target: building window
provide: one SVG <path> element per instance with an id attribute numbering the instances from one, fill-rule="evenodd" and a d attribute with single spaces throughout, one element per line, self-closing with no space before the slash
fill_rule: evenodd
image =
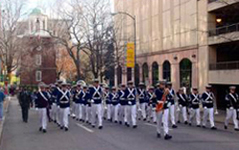
<path id="1" fill-rule="evenodd" d="M 119 66 L 117 68 L 117 83 L 118 85 L 122 83 L 122 68 L 123 67 Z"/>
<path id="2" fill-rule="evenodd" d="M 138 86 L 140 81 L 140 69 L 138 64 L 136 64 L 135 67 L 135 85 Z"/>
<path id="3" fill-rule="evenodd" d="M 165 61 L 163 64 L 163 79 L 169 82 L 171 81 L 171 65 L 169 61 Z"/>
<path id="4" fill-rule="evenodd" d="M 157 83 L 159 79 L 159 67 L 157 62 L 154 62 L 152 65 L 152 84 L 154 87 Z"/>
<path id="5" fill-rule="evenodd" d="M 131 81 L 132 79 L 132 68 L 127 68 L 127 81 Z"/>
<path id="6" fill-rule="evenodd" d="M 182 86 L 185 87 L 190 88 L 192 83 L 192 62 L 188 59 L 187 58 L 183 59 L 180 63 L 180 84 L 182 88 Z"/>
<path id="7" fill-rule="evenodd" d="M 149 71 L 147 63 L 144 63 L 142 67 L 142 78 L 143 80 L 142 81 L 147 84 L 146 82 L 147 82 L 149 75 Z"/>
<path id="8" fill-rule="evenodd" d="M 36 60 L 36 65 L 39 66 L 42 64 L 42 56 L 39 54 L 36 55 L 36 58 L 35 62 Z"/>
<path id="9" fill-rule="evenodd" d="M 36 80 L 37 82 L 41 82 L 42 80 L 42 72 L 40 71 L 36 71 Z"/>

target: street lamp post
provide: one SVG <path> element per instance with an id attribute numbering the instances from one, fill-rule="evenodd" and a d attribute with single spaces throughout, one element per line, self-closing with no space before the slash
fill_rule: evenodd
<path id="1" fill-rule="evenodd" d="M 120 14 L 125 15 L 129 17 L 133 20 L 134 32 L 134 67 L 132 71 L 132 77 L 134 80 L 135 83 L 135 74 L 136 68 L 135 70 L 136 66 L 136 61 L 137 63 L 136 58 L 136 37 L 137 39 L 136 34 L 136 17 L 132 15 L 128 14 L 130 13 L 124 12 L 116 12 L 111 14 L 114 15 L 112 16 L 119 15 Z"/>

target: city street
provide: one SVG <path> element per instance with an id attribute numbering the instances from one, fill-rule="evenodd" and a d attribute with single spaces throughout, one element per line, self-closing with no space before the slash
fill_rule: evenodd
<path id="1" fill-rule="evenodd" d="M 224 131 L 223 124 L 217 124 L 219 130 L 213 131 L 209 129 L 205 129 L 183 125 L 179 125 L 179 128 L 174 130 L 170 129 L 170 133 L 173 135 L 173 139 L 169 141 L 165 141 L 163 138 L 159 139 L 156 138 L 155 127 L 156 125 L 144 122 L 138 122 L 138 128 L 136 129 L 128 128 L 124 126 L 106 121 L 105 120 L 103 130 L 93 129 L 88 125 L 77 122 L 71 119 L 70 122 L 70 130 L 67 132 L 60 130 L 54 123 L 50 123 L 48 127 L 48 132 L 44 134 L 38 131 L 38 117 L 35 110 L 31 110 L 30 113 L 29 123 L 23 123 L 21 120 L 21 113 L 17 100 L 12 100 L 10 103 L 9 110 L 3 130 L 3 134 L 1 143 L 0 150 L 154 150 L 158 149 L 163 150 L 203 150 L 207 149 L 224 150 L 226 149 L 235 150 L 239 149 L 239 134 L 231 130 Z"/>

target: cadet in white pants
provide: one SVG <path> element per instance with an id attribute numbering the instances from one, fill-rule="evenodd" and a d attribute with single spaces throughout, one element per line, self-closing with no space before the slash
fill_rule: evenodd
<path id="1" fill-rule="evenodd" d="M 67 90 L 67 85 L 66 83 L 62 83 L 62 89 L 60 90 L 59 91 L 57 98 L 59 102 L 60 110 L 60 123 L 61 127 L 59 128 L 64 129 L 66 130 L 64 131 L 68 131 L 69 127 L 69 122 L 68 117 L 70 110 L 70 93 L 68 89 Z"/>
<path id="2" fill-rule="evenodd" d="M 227 113 L 225 121 L 225 125 L 224 128 L 227 129 L 228 127 L 228 123 L 230 118 L 232 118 L 234 125 L 234 129 L 235 131 L 239 131 L 238 126 L 238 120 L 237 120 L 239 116 L 237 116 L 238 114 L 237 115 L 239 99 L 238 94 L 235 93 L 236 88 L 235 86 L 231 86 L 230 89 L 230 93 L 226 95 L 225 99 L 227 108 Z"/>
<path id="3" fill-rule="evenodd" d="M 124 84 L 123 84 L 121 85 L 120 86 L 120 90 L 118 90 L 119 104 L 120 104 L 119 107 L 119 122 L 120 124 L 124 123 L 127 127 L 128 123 L 126 122 L 128 122 L 127 119 L 127 111 L 126 107 L 127 105 L 127 101 L 125 95 L 125 90 L 126 88 Z"/>
<path id="4" fill-rule="evenodd" d="M 173 136 L 169 135 L 168 122 L 169 121 L 168 119 L 169 113 L 170 101 L 168 101 L 168 97 L 169 91 L 166 87 L 165 89 L 165 81 L 160 81 L 160 83 L 155 91 L 156 99 L 154 99 L 154 103 L 157 105 L 161 105 L 163 106 L 161 110 L 156 110 L 157 122 L 157 137 L 160 138 L 161 136 L 161 131 L 162 121 L 163 121 L 164 139 L 167 140 L 171 139 L 172 137 Z M 165 96 L 166 95 L 168 96 Z"/>
<path id="5" fill-rule="evenodd" d="M 99 80 L 95 79 L 94 82 L 94 86 L 89 88 L 89 94 L 91 98 L 92 104 L 92 114 L 91 118 L 92 122 L 91 123 L 93 128 L 95 127 L 96 121 L 96 117 L 97 115 L 98 123 L 98 128 L 101 129 L 103 128 L 102 121 L 102 103 L 103 93 L 102 89 L 99 85 Z"/>
<path id="6" fill-rule="evenodd" d="M 104 100 L 107 108 L 107 112 L 106 116 L 108 121 L 112 120 L 111 119 L 111 115 L 112 109 L 111 111 L 112 104 L 110 98 L 110 94 L 109 87 L 105 87 L 104 96 Z"/>
<path id="7" fill-rule="evenodd" d="M 118 95 L 116 91 L 116 87 L 112 87 L 112 94 L 111 92 L 110 97 L 112 105 L 112 118 L 115 123 L 118 123 L 118 117 L 119 103 L 119 99 Z"/>
<path id="8" fill-rule="evenodd" d="M 140 111 L 139 112 L 138 118 L 140 121 L 141 117 L 142 117 L 143 120 L 146 121 L 146 114 L 147 98 L 147 90 L 146 92 L 144 83 L 141 82 L 139 85 L 139 88 L 137 90 L 139 102 Z"/>
<path id="9" fill-rule="evenodd" d="M 47 108 L 49 105 L 49 100 L 50 100 L 47 92 L 46 91 L 46 85 L 43 83 L 39 83 L 39 91 L 36 96 L 36 102 L 35 100 L 36 106 L 36 108 L 38 108 L 39 115 L 40 121 L 40 126 L 39 131 L 43 131 L 43 133 L 46 133 L 47 125 Z"/>
<path id="10" fill-rule="evenodd" d="M 198 89 L 197 88 L 193 88 L 193 90 L 189 97 L 190 112 L 189 123 L 190 127 L 192 124 L 192 120 L 196 115 L 196 121 L 197 127 L 200 127 L 200 106 L 199 108 L 200 102 L 200 97 L 198 93 Z"/>
<path id="11" fill-rule="evenodd" d="M 215 127 L 214 120 L 214 103 L 215 99 L 214 95 L 211 91 L 211 87 L 212 88 L 209 84 L 207 87 L 206 85 L 206 90 L 202 95 L 202 99 L 204 111 L 203 118 L 203 123 L 202 121 L 203 128 L 206 128 L 207 118 L 208 120 L 208 116 L 209 114 L 209 119 L 211 127 L 212 130 L 216 130 L 217 128 Z"/>
<path id="12" fill-rule="evenodd" d="M 172 127 L 173 128 L 177 128 L 175 121 L 175 99 L 176 97 L 175 92 L 172 88 L 172 83 L 170 82 L 167 83 L 167 88 L 169 89 L 169 93 L 168 98 L 171 104 L 169 108 L 170 116 Z"/>
<path id="13" fill-rule="evenodd" d="M 187 113 L 188 97 L 186 95 L 185 93 L 184 95 L 183 88 L 181 88 L 180 87 L 179 92 L 177 95 L 178 102 L 177 117 L 177 122 L 180 123 L 180 119 L 179 116 L 181 112 L 183 118 L 184 124 L 188 124 L 187 119 Z"/>
<path id="14" fill-rule="evenodd" d="M 125 96 L 128 102 L 127 109 L 127 126 L 129 127 L 131 121 L 133 128 L 137 128 L 136 121 L 136 116 L 137 118 L 136 112 L 137 114 L 136 105 L 136 96 L 137 92 L 133 85 L 133 83 L 134 82 L 130 81 L 128 83 L 128 88 L 126 88 L 125 92 Z"/>

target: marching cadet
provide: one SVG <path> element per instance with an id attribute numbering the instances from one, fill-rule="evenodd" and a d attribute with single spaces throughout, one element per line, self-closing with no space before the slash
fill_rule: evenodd
<path id="1" fill-rule="evenodd" d="M 105 87 L 104 96 L 105 101 L 107 109 L 107 120 L 110 121 L 111 121 L 112 117 L 111 116 L 112 109 L 111 111 L 112 105 L 112 103 L 110 98 L 110 94 L 109 87 Z"/>
<path id="2" fill-rule="evenodd" d="M 60 111 L 59 104 L 57 98 L 58 93 L 60 88 L 60 86 L 57 81 L 55 84 L 55 87 L 53 87 L 52 98 L 53 96 L 53 103 L 52 107 L 53 107 L 52 109 L 53 117 L 52 117 L 54 122 L 57 123 L 58 126 L 60 126 Z"/>
<path id="3" fill-rule="evenodd" d="M 112 105 L 112 118 L 115 123 L 118 123 L 118 117 L 119 103 L 119 99 L 116 89 L 116 87 L 112 87 L 112 92 L 110 94 L 110 98 Z"/>
<path id="4" fill-rule="evenodd" d="M 161 104 L 163 107 L 163 109 L 157 112 L 156 111 L 157 121 L 157 137 L 160 138 L 161 136 L 161 131 L 162 121 L 163 123 L 164 139 L 167 140 L 171 139 L 172 137 L 173 136 L 169 135 L 169 131 L 168 124 L 169 120 L 168 119 L 170 103 L 168 96 L 169 95 L 165 93 L 168 92 L 169 92 L 167 88 L 165 88 L 165 81 L 160 81 L 159 85 L 158 83 L 158 87 L 155 91 L 156 98 L 155 100 L 157 101 L 152 102 L 156 105 Z M 166 95 L 167 95 L 165 100 L 163 99 L 165 94 Z"/>
<path id="5" fill-rule="evenodd" d="M 225 121 L 225 127 L 223 128 L 227 129 L 228 127 L 228 122 L 231 117 L 233 120 L 234 125 L 234 129 L 235 131 L 239 131 L 238 126 L 238 119 L 237 121 L 238 117 L 237 115 L 239 101 L 238 94 L 235 93 L 236 88 L 235 86 L 231 86 L 230 89 L 230 93 L 226 95 L 225 102 L 226 100 L 227 113 Z"/>
<path id="6" fill-rule="evenodd" d="M 156 124 L 156 113 L 155 109 L 156 107 L 156 103 L 152 103 L 156 101 L 156 96 L 154 92 L 154 87 L 152 86 L 150 87 L 149 88 L 149 89 L 147 93 L 148 95 L 149 105 L 148 109 L 149 107 L 148 112 L 148 117 L 152 117 L 154 123 Z"/>
<path id="7" fill-rule="evenodd" d="M 92 103 L 92 114 L 91 118 L 92 122 L 91 123 L 93 128 L 95 127 L 96 121 L 96 115 L 98 119 L 98 128 L 101 129 L 103 128 L 102 121 L 102 101 L 103 91 L 99 84 L 99 80 L 95 79 L 94 82 L 94 86 L 89 89 L 91 99 Z"/>
<path id="8" fill-rule="evenodd" d="M 80 85 L 78 81 L 77 86 L 75 92 L 74 91 L 75 106 L 76 112 L 75 110 L 76 114 L 75 112 L 76 116 L 76 120 L 78 121 L 82 121 L 82 105 L 83 103 L 82 98 L 83 94 L 82 96 L 81 83 Z"/>
<path id="9" fill-rule="evenodd" d="M 82 122 L 85 122 L 86 121 L 86 117 L 87 109 L 86 109 L 88 97 L 88 91 L 86 90 L 88 90 L 86 85 L 83 85 L 82 93 L 83 97 L 82 95 L 83 106 L 82 113 L 83 118 L 82 116 Z"/>
<path id="10" fill-rule="evenodd" d="M 129 127 L 131 121 L 133 128 L 137 128 L 136 121 L 136 112 L 137 114 L 136 105 L 136 100 L 137 92 L 136 87 L 135 89 L 132 81 L 129 81 L 128 84 L 128 88 L 126 88 L 125 92 L 125 96 L 128 103 L 127 104 L 127 122 L 128 120 L 127 125 Z"/>
<path id="11" fill-rule="evenodd" d="M 197 127 L 200 127 L 200 106 L 199 108 L 200 104 L 200 96 L 198 92 L 198 89 L 197 88 L 193 88 L 192 91 L 192 92 L 189 97 L 190 112 L 189 123 L 190 127 L 192 123 L 192 119 L 196 116 L 196 121 Z"/>
<path id="12" fill-rule="evenodd" d="M 86 123 L 91 124 L 91 118 L 92 114 L 91 101 L 90 92 L 87 86 L 84 86 L 83 88 L 86 93 L 86 95 L 84 99 L 85 103 L 86 107 L 85 105 L 86 109 L 86 114 L 85 119 Z M 91 87 L 90 85 L 89 88 Z"/>
<path id="13" fill-rule="evenodd" d="M 74 120 L 76 118 L 78 121 L 77 114 L 76 116 L 77 112 L 77 106 L 76 101 L 77 101 L 76 97 L 77 93 L 77 85 L 74 85 L 71 90 L 72 100 L 72 114 L 71 115 Z"/>
<path id="14" fill-rule="evenodd" d="M 38 108 L 38 110 L 40 118 L 40 126 L 39 131 L 43 131 L 41 132 L 45 133 L 47 132 L 46 128 L 47 130 L 47 108 L 49 104 L 49 99 L 48 95 L 46 91 L 46 85 L 42 82 L 43 83 L 39 83 L 39 91 L 38 91 L 36 96 L 37 98 L 35 102 L 36 102 L 36 108 Z"/>
<path id="15" fill-rule="evenodd" d="M 214 95 L 211 91 L 211 87 L 212 88 L 209 84 L 207 87 L 206 85 L 206 90 L 202 95 L 202 101 L 204 110 L 203 117 L 203 123 L 202 121 L 203 128 L 206 128 L 206 123 L 208 118 L 207 118 L 209 114 L 209 119 L 211 127 L 212 130 L 216 130 L 217 129 L 214 124 L 214 103 L 215 99 Z"/>
<path id="16" fill-rule="evenodd" d="M 146 120 L 146 107 L 148 102 L 147 101 L 147 90 L 146 92 L 144 83 L 141 82 L 139 85 L 139 88 L 137 89 L 138 97 L 140 105 L 139 108 L 140 106 L 139 117 L 139 121 L 141 118 L 142 117 L 145 122 Z"/>
<path id="17" fill-rule="evenodd" d="M 172 87 L 172 83 L 170 82 L 167 83 L 167 88 L 169 89 L 169 93 L 168 97 L 171 104 L 169 109 L 170 113 L 170 117 L 172 125 L 172 128 L 177 128 L 175 121 L 175 99 L 176 95 L 175 97 L 175 92 L 173 88 Z"/>
<path id="18" fill-rule="evenodd" d="M 26 88 L 25 86 L 23 89 L 23 90 L 20 91 L 19 96 L 19 103 L 21 107 L 22 112 L 22 116 L 23 122 L 27 123 L 28 121 L 28 114 L 30 107 L 31 106 L 32 106 L 31 94 L 30 93 Z"/>
<path id="19" fill-rule="evenodd" d="M 128 125 L 127 120 L 127 108 L 126 110 L 127 106 L 126 108 L 127 104 L 127 101 L 125 95 L 126 86 L 123 84 L 121 86 L 120 84 L 120 89 L 118 90 L 119 104 L 120 104 L 119 109 L 119 124 L 122 124 L 124 121 L 124 124 L 127 126 Z"/>
<path id="20" fill-rule="evenodd" d="M 51 102 L 52 103 L 51 106 L 51 110 L 50 115 L 53 122 L 56 123 L 56 106 L 57 108 L 56 103 L 56 96 L 54 92 L 55 90 L 55 86 L 56 85 L 52 84 L 50 86 Z"/>
<path id="21" fill-rule="evenodd" d="M 52 102 L 53 104 L 51 94 L 50 85 L 46 85 L 46 91 L 48 95 L 49 99 L 48 105 L 49 104 L 47 108 L 47 116 L 50 123 L 52 120 L 51 116 Z"/>
<path id="22" fill-rule="evenodd" d="M 177 118 L 177 122 L 180 123 L 180 118 L 179 116 L 181 112 L 183 118 L 184 124 L 188 124 L 187 119 L 187 112 L 188 98 L 186 94 L 184 93 L 184 89 L 182 88 L 180 88 L 178 94 L 177 93 L 178 103 Z"/>
<path id="23" fill-rule="evenodd" d="M 62 87 L 63 88 L 59 90 L 57 97 L 60 108 L 60 123 L 61 127 L 59 128 L 64 129 L 65 127 L 65 131 L 68 131 L 69 122 L 68 117 L 70 109 L 70 93 L 67 87 L 67 83 L 63 83 L 61 85 Z"/>

